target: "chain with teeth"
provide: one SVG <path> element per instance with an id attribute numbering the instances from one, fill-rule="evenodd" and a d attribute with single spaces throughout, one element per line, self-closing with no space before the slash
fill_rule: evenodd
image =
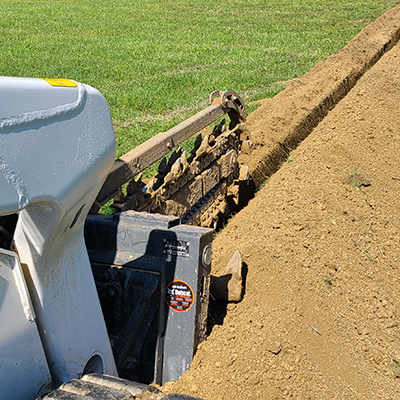
<path id="1" fill-rule="evenodd" d="M 241 168 L 237 160 L 242 142 L 241 135 L 247 130 L 244 123 L 239 124 L 232 130 L 227 129 L 223 119 L 220 124 L 214 127 L 212 133 L 203 137 L 199 134 L 189 155 L 180 148 L 172 153 L 169 159 L 164 157 L 159 165 L 157 175 L 145 184 L 141 179 L 141 174 L 129 182 L 127 189 L 127 195 L 114 202 L 114 207 L 120 210 L 131 210 L 160 213 L 167 215 L 178 215 L 186 223 L 216 228 L 218 222 L 229 210 L 228 195 L 236 204 L 238 194 L 228 188 L 233 185 L 238 183 Z"/>

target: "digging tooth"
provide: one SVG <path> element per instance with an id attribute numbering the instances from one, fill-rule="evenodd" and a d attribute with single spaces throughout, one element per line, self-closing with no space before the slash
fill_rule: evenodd
<path id="1" fill-rule="evenodd" d="M 137 204 L 135 209 L 139 210 L 139 211 L 143 209 L 147 206 L 150 201 L 152 197 L 152 194 L 143 193 L 143 194 L 137 197 Z M 154 193 L 153 191 L 152 193 Z"/>
<path id="2" fill-rule="evenodd" d="M 224 118 L 218 125 L 214 126 L 212 134 L 215 138 L 219 136 L 221 134 L 226 130 L 226 119 Z"/>
<path id="3" fill-rule="evenodd" d="M 121 211 L 134 210 L 139 210 L 146 206 L 149 202 L 151 200 L 151 196 L 152 190 L 146 187 L 143 187 L 139 192 L 129 198 L 124 205 L 119 207 Z"/>
<path id="4" fill-rule="evenodd" d="M 181 173 L 179 179 L 179 188 L 183 188 L 182 187 L 195 176 L 192 172 L 191 167 L 188 161 L 187 154 L 186 150 L 180 158 L 182 167 L 181 168 Z"/>
<path id="5" fill-rule="evenodd" d="M 214 126 L 213 131 L 209 138 L 208 143 L 212 147 L 215 143 L 216 138 L 222 134 L 226 129 L 226 124 L 225 126 L 226 121 L 224 118 L 219 124 Z"/>
<path id="6" fill-rule="evenodd" d="M 182 162 L 180 158 L 178 158 L 172 166 L 170 171 L 173 175 L 175 180 L 178 177 L 182 169 Z"/>
<path id="7" fill-rule="evenodd" d="M 173 164 L 176 160 L 177 156 L 176 155 L 176 151 L 174 150 L 171 155 L 168 161 L 168 165 L 167 163 L 169 169 L 171 169 L 171 168 Z"/>
<path id="8" fill-rule="evenodd" d="M 124 205 L 119 211 L 136 210 L 137 210 L 139 202 L 138 198 L 140 197 L 138 196 L 132 196 Z"/>
<path id="9" fill-rule="evenodd" d="M 157 190 L 163 185 L 165 176 L 163 175 L 157 174 L 155 177 L 156 180 L 154 184 L 153 185 L 153 190 Z"/>
<path id="10" fill-rule="evenodd" d="M 178 157 L 174 163 L 171 168 L 170 172 L 165 176 L 164 180 L 164 184 L 167 185 L 171 184 L 171 183 L 175 182 L 176 178 L 178 177 L 182 166 L 181 161 Z"/>
<path id="11" fill-rule="evenodd" d="M 152 178 L 146 185 L 143 189 L 142 192 L 146 194 L 150 194 L 155 191 L 154 187 L 157 182 L 157 180 L 156 178 Z"/>
<path id="12" fill-rule="evenodd" d="M 235 185 L 231 185 L 228 190 L 227 196 L 231 198 L 236 205 L 239 205 L 239 198 L 240 188 L 238 184 L 233 184 Z"/>
<path id="13" fill-rule="evenodd" d="M 219 206 L 219 208 L 221 212 L 222 215 L 225 215 L 227 213 L 228 205 L 226 201 L 223 201 Z"/>
<path id="14" fill-rule="evenodd" d="M 127 187 L 127 193 L 128 195 L 132 195 L 137 193 L 146 185 L 141 181 L 142 175 L 142 173 L 140 173 L 136 178 L 132 178 L 129 183 Z"/>
<path id="15" fill-rule="evenodd" d="M 165 177 L 169 172 L 171 168 L 168 164 L 166 157 L 164 157 L 160 163 L 158 169 L 158 174 L 154 177 L 156 178 L 156 182 L 154 183 L 153 188 L 155 191 L 159 189 L 164 183 Z"/>
<path id="16" fill-rule="evenodd" d="M 187 156 L 187 152 L 185 150 L 182 154 L 181 158 L 180 158 L 182 166 L 182 172 L 184 172 L 189 168 L 189 164 Z"/>
<path id="17" fill-rule="evenodd" d="M 164 156 L 160 163 L 158 167 L 158 174 L 165 176 L 168 172 L 169 171 L 167 162 L 167 158 L 165 157 Z"/>
<path id="18" fill-rule="evenodd" d="M 171 168 L 176 161 L 182 154 L 182 148 L 180 147 L 176 150 L 174 150 L 168 162 L 168 166 Z"/>
<path id="19" fill-rule="evenodd" d="M 194 145 L 194 150 L 197 151 L 197 150 L 200 146 L 203 140 L 202 135 L 200 134 L 196 137 Z"/>
<path id="20" fill-rule="evenodd" d="M 193 148 L 190 153 L 190 155 L 188 159 L 188 162 L 191 163 L 196 156 L 196 153 L 198 149 L 201 145 L 203 139 L 201 134 L 200 134 L 196 137 Z"/>
<path id="21" fill-rule="evenodd" d="M 209 135 L 208 140 L 208 144 L 209 146 L 213 146 L 215 143 L 216 138 L 215 138 L 214 134 L 210 134 L 212 135 Z"/>
<path id="22" fill-rule="evenodd" d="M 166 186 L 172 183 L 173 181 L 174 183 L 174 175 L 172 171 L 170 172 L 166 175 L 166 176 L 164 180 L 164 185 L 166 185 Z"/>
<path id="23" fill-rule="evenodd" d="M 227 131 L 225 120 L 224 123 L 221 127 L 220 132 L 221 130 L 221 134 L 225 132 L 226 132 L 226 129 Z"/>
<path id="24" fill-rule="evenodd" d="M 216 230 L 218 225 L 219 220 L 221 215 L 221 210 L 219 209 L 215 209 L 212 213 L 213 225 L 213 229 Z"/>
<path id="25" fill-rule="evenodd" d="M 208 140 L 209 142 L 209 136 L 211 135 L 206 135 L 203 140 L 201 144 L 196 153 L 196 155 L 195 160 L 199 159 L 203 154 L 207 154 L 209 147 Z"/>

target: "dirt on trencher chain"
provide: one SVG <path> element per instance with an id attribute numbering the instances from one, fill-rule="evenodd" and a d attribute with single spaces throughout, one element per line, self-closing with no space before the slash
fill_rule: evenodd
<path id="1" fill-rule="evenodd" d="M 223 321 L 217 321 L 206 341 L 199 346 L 190 370 L 175 383 L 167 383 L 162 391 L 183 393 L 209 400 L 228 399 L 400 399 L 400 74 L 400 47 L 397 43 L 400 29 L 400 6 L 390 10 L 351 41 L 342 51 L 316 66 L 273 99 L 266 102 L 247 120 L 257 149 L 247 161 L 254 178 L 261 182 L 261 174 L 268 178 L 249 205 L 234 217 L 213 242 L 213 273 L 217 274 L 226 266 L 235 250 L 240 249 L 247 268 L 246 289 L 243 302 L 227 305 Z"/>

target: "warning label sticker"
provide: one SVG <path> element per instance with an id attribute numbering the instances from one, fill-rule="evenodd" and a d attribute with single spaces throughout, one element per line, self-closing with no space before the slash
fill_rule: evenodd
<path id="1" fill-rule="evenodd" d="M 164 239 L 163 246 L 163 252 L 166 254 L 174 255 L 184 257 L 189 257 L 189 242 L 181 240 L 169 239 Z"/>
<path id="2" fill-rule="evenodd" d="M 194 297 L 192 288 L 185 282 L 177 280 L 169 283 L 167 287 L 166 300 L 169 307 L 173 310 L 179 312 L 184 312 L 190 309 L 194 302 Z"/>
<path id="3" fill-rule="evenodd" d="M 77 85 L 75 82 L 68 79 L 42 79 L 48 82 L 51 86 L 60 87 L 77 87 Z"/>

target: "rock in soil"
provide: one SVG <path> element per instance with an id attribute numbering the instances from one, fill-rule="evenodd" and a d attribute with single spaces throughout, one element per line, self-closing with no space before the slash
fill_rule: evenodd
<path id="1" fill-rule="evenodd" d="M 244 292 L 243 277 L 243 268 L 241 255 L 240 251 L 236 250 L 227 266 L 223 271 L 220 276 L 211 276 L 210 291 L 211 295 L 214 300 L 220 300 L 226 302 L 239 302 L 242 300 Z"/>

